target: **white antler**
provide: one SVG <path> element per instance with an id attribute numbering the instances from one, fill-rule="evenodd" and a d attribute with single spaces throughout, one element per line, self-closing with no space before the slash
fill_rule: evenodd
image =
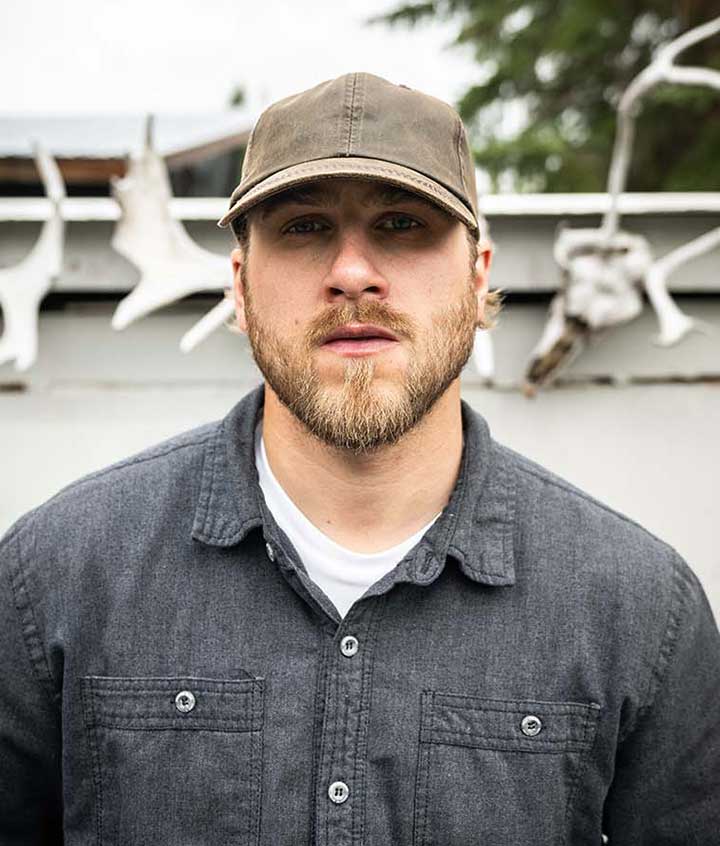
<path id="1" fill-rule="evenodd" d="M 618 108 L 618 124 L 608 180 L 608 193 L 610 197 L 610 205 L 604 217 L 602 228 L 608 239 L 617 231 L 619 220 L 618 198 L 624 189 L 634 140 L 635 121 L 640 109 L 640 99 L 659 83 L 706 85 L 720 90 L 720 72 L 711 69 L 674 66 L 675 58 L 688 47 L 720 32 L 720 16 L 683 34 L 658 51 L 652 63 L 633 79 L 621 98 Z"/>
<path id="2" fill-rule="evenodd" d="M 523 392 L 527 398 L 535 395 L 539 386 L 546 384 L 555 379 L 561 371 L 567 368 L 583 349 L 586 343 L 587 325 L 577 320 L 568 320 L 566 313 L 566 294 L 561 291 L 556 294 L 550 302 L 547 319 L 540 339 L 532 351 L 526 371 Z"/>
<path id="3" fill-rule="evenodd" d="M 700 328 L 700 322 L 683 313 L 676 304 L 667 291 L 667 280 L 671 273 L 681 264 L 715 248 L 720 245 L 720 226 L 670 252 L 651 266 L 645 277 L 645 289 L 658 317 L 660 332 L 656 342 L 660 345 L 667 346 L 675 344 L 693 329 Z"/>
<path id="4" fill-rule="evenodd" d="M 660 323 L 659 343 L 666 346 L 675 343 L 699 324 L 678 308 L 667 290 L 669 276 L 680 264 L 717 246 L 720 241 L 720 230 L 715 230 L 673 251 L 658 261 L 654 261 L 648 243 L 643 237 L 624 232 L 619 228 L 619 198 L 624 189 L 634 140 L 635 122 L 643 96 L 660 82 L 707 85 L 720 91 L 720 72 L 712 69 L 677 67 L 674 62 L 679 53 L 691 45 L 720 32 L 720 17 L 685 33 L 660 50 L 651 64 L 635 77 L 622 96 L 618 109 L 618 124 L 608 182 L 609 205 L 599 229 L 562 230 L 554 244 L 554 257 L 565 273 L 564 294 L 553 301 L 549 320 L 528 368 L 528 384 L 532 385 L 547 380 L 580 349 L 583 336 L 577 325 L 590 332 L 633 319 L 642 310 L 638 287 L 643 284 Z"/>
<path id="5" fill-rule="evenodd" d="M 483 381 L 488 382 L 494 378 L 495 365 L 494 358 L 494 350 L 492 336 L 487 330 L 477 330 L 475 336 L 472 357 L 473 364 L 476 371 Z"/>
<path id="6" fill-rule="evenodd" d="M 225 297 L 218 303 L 188 330 L 180 341 L 180 348 L 182 352 L 189 353 L 211 334 L 227 322 L 234 312 L 234 303 L 230 298 Z"/>
<path id="7" fill-rule="evenodd" d="M 604 221 L 603 230 L 608 235 L 617 224 L 618 218 L 617 206 L 619 194 L 624 186 L 634 134 L 635 119 L 639 110 L 639 99 L 653 87 L 662 82 L 677 84 L 703 85 L 720 90 L 720 72 L 708 68 L 678 67 L 673 64 L 677 56 L 688 47 L 720 32 L 720 16 L 683 34 L 659 51 L 653 63 L 635 79 L 624 94 L 619 107 L 619 123 L 609 181 L 611 204 Z M 674 345 L 693 329 L 699 327 L 699 323 L 681 310 L 668 292 L 669 277 L 679 265 L 716 247 L 720 242 L 720 228 L 705 234 L 678 248 L 652 264 L 644 278 L 644 286 L 659 321 L 660 333 L 656 342 L 663 346 Z"/>
<path id="8" fill-rule="evenodd" d="M 144 149 L 141 154 L 131 157 L 126 177 L 112 181 L 112 190 L 123 212 L 112 239 L 112 246 L 140 269 L 141 277 L 133 291 L 119 303 L 112 320 L 113 328 L 119 330 L 156 309 L 199 291 L 221 290 L 232 283 L 230 260 L 203 248 L 192 240 L 181 223 L 170 216 L 169 203 L 172 195 L 166 166 L 162 157 L 152 148 L 152 120 L 148 117 Z"/>
<path id="9" fill-rule="evenodd" d="M 38 345 L 38 315 L 41 301 L 62 269 L 64 226 L 61 211 L 61 203 L 66 194 L 62 176 L 55 161 L 40 144 L 34 144 L 35 159 L 46 193 L 52 204 L 50 215 L 43 225 L 39 238 L 28 255 L 18 265 L 0 270 L 0 303 L 4 318 L 4 332 L 0 341 L 0 364 L 14 360 L 16 369 L 20 371 L 28 369 L 36 360 Z"/>

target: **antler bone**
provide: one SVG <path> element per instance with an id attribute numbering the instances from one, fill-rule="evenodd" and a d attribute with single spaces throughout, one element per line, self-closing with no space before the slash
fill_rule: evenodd
<path id="1" fill-rule="evenodd" d="M 41 301 L 61 272 L 63 255 L 64 225 L 61 212 L 61 203 L 66 195 L 63 179 L 55 161 L 40 144 L 34 144 L 35 159 L 46 193 L 52 204 L 51 214 L 43 224 L 40 235 L 30 252 L 18 265 L 0 270 L 0 303 L 4 318 L 4 330 L 0 343 L 0 364 L 14 360 L 16 369 L 21 372 L 27 369 L 36 361 L 38 346 L 38 320 Z"/>
<path id="2" fill-rule="evenodd" d="M 666 345 L 674 344 L 699 324 L 680 310 L 667 291 L 668 277 L 680 264 L 715 247 L 720 241 L 720 229 L 707 233 L 654 262 L 649 246 L 644 238 L 619 230 L 619 197 L 624 188 L 633 144 L 635 121 L 642 96 L 659 83 L 701 84 L 720 89 L 720 72 L 711 69 L 676 67 L 673 63 L 678 54 L 691 45 L 720 31 L 720 17 L 682 35 L 659 51 L 653 62 L 632 81 L 622 96 L 618 110 L 618 124 L 608 182 L 609 205 L 599 229 L 562 230 L 556 241 L 553 255 L 562 269 L 565 282 L 563 296 L 552 301 L 550 317 L 540 342 L 534 351 L 526 373 L 529 385 L 545 383 L 581 348 L 584 335 L 607 326 L 628 321 L 640 313 L 642 305 L 638 288 L 643 284 L 660 323 L 659 344 Z M 583 332 L 575 331 L 579 325 Z"/>
<path id="3" fill-rule="evenodd" d="M 148 119 L 145 144 L 141 154 L 131 157 L 126 177 L 112 180 L 112 191 L 123 212 L 112 239 L 112 245 L 116 250 L 139 268 L 141 275 L 138 283 L 131 293 L 120 302 L 112 318 L 113 329 L 120 330 L 156 309 L 199 291 L 221 290 L 231 284 L 230 260 L 201 247 L 192 240 L 182 224 L 170 215 L 169 204 L 172 195 L 165 161 L 153 148 L 151 137 L 152 120 Z"/>

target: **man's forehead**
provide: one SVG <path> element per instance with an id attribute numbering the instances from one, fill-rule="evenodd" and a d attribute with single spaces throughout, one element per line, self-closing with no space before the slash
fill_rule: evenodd
<path id="1" fill-rule="evenodd" d="M 361 205 L 372 206 L 390 206 L 402 203 L 418 203 L 434 209 L 440 213 L 445 211 L 426 198 L 399 186 L 378 180 L 342 179 L 323 179 L 290 188 L 269 197 L 258 205 L 259 217 L 264 218 L 283 206 L 293 204 L 312 206 L 332 206 L 340 203 L 343 193 L 350 193 Z"/>

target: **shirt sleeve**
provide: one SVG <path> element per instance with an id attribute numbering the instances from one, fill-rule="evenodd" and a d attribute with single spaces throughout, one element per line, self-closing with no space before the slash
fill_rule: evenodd
<path id="1" fill-rule="evenodd" d="M 20 544 L 17 532 L 0 541 L 0 844 L 6 846 L 62 846 L 61 740 L 59 698 L 54 689 L 20 559 Z"/>
<path id="2" fill-rule="evenodd" d="M 720 842 L 720 635 L 705 593 L 696 576 L 684 561 L 675 561 L 675 597 L 652 676 L 650 700 L 639 712 L 633 727 L 617 746 L 614 778 L 605 803 L 603 828 L 612 846 L 717 846 Z"/>

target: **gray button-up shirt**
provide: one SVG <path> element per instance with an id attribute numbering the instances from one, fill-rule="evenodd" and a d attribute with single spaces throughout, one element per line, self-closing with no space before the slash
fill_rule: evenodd
<path id="1" fill-rule="evenodd" d="M 462 846 L 547 846 L 600 844 L 604 833 L 612 846 L 720 843 L 720 637 L 705 595 L 694 573 L 671 548 L 634 523 L 492 439 L 482 418 L 463 405 L 465 443 L 459 479 L 447 508 L 415 548 L 340 618 L 265 507 L 257 482 L 252 437 L 264 394 L 260 388 L 243 399 L 227 416 L 79 481 L 19 521 L 0 544 L 0 844 L 87 846 L 299 846 Z"/>

